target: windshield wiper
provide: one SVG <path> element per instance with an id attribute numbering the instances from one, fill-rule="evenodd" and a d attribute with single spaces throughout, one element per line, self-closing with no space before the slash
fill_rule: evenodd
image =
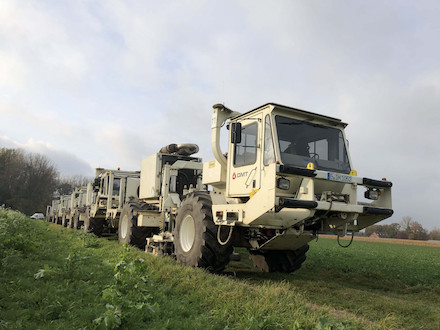
<path id="1" fill-rule="evenodd" d="M 300 121 L 296 121 L 286 122 L 278 122 L 278 124 L 285 125 L 300 125 L 305 123 L 306 124 L 315 127 L 323 128 L 327 129 L 330 127 L 323 126 L 318 124 L 312 123 L 308 121 L 304 120 Z"/>

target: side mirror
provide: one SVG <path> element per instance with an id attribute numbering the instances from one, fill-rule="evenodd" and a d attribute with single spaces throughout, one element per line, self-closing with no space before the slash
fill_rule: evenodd
<path id="1" fill-rule="evenodd" d="M 93 190 L 94 192 L 98 192 L 100 187 L 100 178 L 95 178 L 94 182 L 93 183 Z"/>
<path id="2" fill-rule="evenodd" d="M 231 123 L 231 143 L 238 144 L 236 143 L 241 143 L 242 127 L 241 123 Z"/>

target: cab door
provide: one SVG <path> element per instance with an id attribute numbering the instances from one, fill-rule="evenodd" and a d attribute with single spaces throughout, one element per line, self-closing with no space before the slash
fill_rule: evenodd
<path id="1" fill-rule="evenodd" d="M 227 188 L 229 197 L 249 197 L 252 192 L 260 188 L 261 180 L 261 172 L 262 118 L 261 113 L 238 121 L 241 125 L 241 141 L 233 143 L 229 142 Z M 231 142 L 231 133 L 230 140 Z"/>

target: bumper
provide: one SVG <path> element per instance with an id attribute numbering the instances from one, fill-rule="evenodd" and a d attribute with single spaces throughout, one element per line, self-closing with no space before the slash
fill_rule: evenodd
<path id="1" fill-rule="evenodd" d="M 355 205 L 340 203 L 318 202 L 314 201 L 298 200 L 299 199 L 280 197 L 278 203 L 278 211 L 284 208 L 293 209 L 312 209 L 326 211 L 345 212 L 350 213 L 354 213 L 368 215 L 384 215 L 391 216 L 393 213 L 393 209 L 360 205 Z"/>

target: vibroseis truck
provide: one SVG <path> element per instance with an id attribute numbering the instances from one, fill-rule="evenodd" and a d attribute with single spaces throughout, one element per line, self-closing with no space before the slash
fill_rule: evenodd
<path id="1" fill-rule="evenodd" d="M 358 176 L 352 165 L 344 131 L 345 125 L 341 120 L 273 103 L 269 103 L 242 114 L 233 111 L 222 105 L 214 105 L 211 125 L 213 160 L 203 163 L 201 159 L 191 156 L 199 150 L 196 145 L 170 145 L 142 161 L 140 179 L 139 196 L 125 203 L 120 214 L 118 227 L 119 241 L 133 244 L 160 255 L 173 255 L 180 263 L 206 268 L 213 271 L 221 271 L 228 263 L 234 247 L 243 247 L 248 249 L 256 267 L 266 271 L 293 272 L 304 262 L 309 243 L 320 232 L 332 232 L 339 236 L 358 231 L 392 215 L 391 194 L 392 183 L 385 179 L 376 180 Z M 228 149 L 225 154 L 220 148 L 220 129 L 228 121 L 229 133 Z M 358 202 L 358 192 L 361 187 L 369 202 Z"/>

